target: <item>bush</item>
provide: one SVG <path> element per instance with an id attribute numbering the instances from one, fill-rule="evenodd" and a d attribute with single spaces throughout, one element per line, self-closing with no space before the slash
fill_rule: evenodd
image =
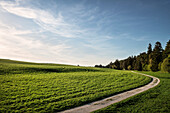
<path id="1" fill-rule="evenodd" d="M 147 70 L 150 71 L 151 71 L 151 65 L 149 65 L 151 64 L 147 65 Z"/>
<path id="2" fill-rule="evenodd" d="M 168 57 L 164 59 L 162 64 L 161 67 L 161 71 L 170 73 L 170 54 Z"/>
<path id="3" fill-rule="evenodd" d="M 142 70 L 145 71 L 150 71 L 148 69 L 148 65 L 146 64 L 142 66 Z"/>
<path id="4" fill-rule="evenodd" d="M 158 70 L 161 70 L 161 67 L 162 63 L 161 61 L 158 65 Z"/>
<path id="5" fill-rule="evenodd" d="M 130 64 L 128 67 L 128 70 L 131 70 L 132 68 Z"/>

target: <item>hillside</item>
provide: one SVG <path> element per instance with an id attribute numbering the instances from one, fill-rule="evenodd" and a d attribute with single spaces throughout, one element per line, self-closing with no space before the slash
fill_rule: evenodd
<path id="1" fill-rule="evenodd" d="M 97 100 L 131 89 L 144 85 L 152 80 L 148 77 L 142 76 L 138 74 L 134 74 L 130 72 L 126 71 L 119 71 L 111 69 L 107 69 L 87 67 L 74 66 L 57 64 L 49 64 L 33 63 L 8 60 L 0 59 L 0 82 L 1 86 L 0 95 L 0 112 L 48 112 L 61 111 L 88 103 Z"/>

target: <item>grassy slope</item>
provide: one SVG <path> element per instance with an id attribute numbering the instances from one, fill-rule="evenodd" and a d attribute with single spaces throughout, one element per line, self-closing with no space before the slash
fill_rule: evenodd
<path id="1" fill-rule="evenodd" d="M 94 112 L 97 113 L 108 113 L 115 112 L 113 113 L 119 112 L 123 113 L 124 112 L 131 113 L 129 112 L 137 113 L 141 112 L 150 113 L 154 113 L 161 112 L 170 113 L 170 78 L 170 74 L 166 73 L 156 72 L 141 72 L 143 73 L 151 75 L 159 78 L 160 80 L 161 81 L 159 85 L 154 88 L 151 89 L 142 93 L 127 99 L 118 103 L 112 105 L 100 110 Z"/>
<path id="2" fill-rule="evenodd" d="M 151 79 L 147 77 L 136 74 L 134 74 L 124 71 L 119 71 L 108 69 L 95 68 L 85 67 L 81 67 L 65 65 L 51 64 L 41 64 L 24 62 L 5 60 L 0 59 L 0 112 L 35 112 L 39 111 L 44 112 L 50 112 L 59 111 L 67 109 L 100 99 L 130 89 L 143 85 L 149 82 Z"/>

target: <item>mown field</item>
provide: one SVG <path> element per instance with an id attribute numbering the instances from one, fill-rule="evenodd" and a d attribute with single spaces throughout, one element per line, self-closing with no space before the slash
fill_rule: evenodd
<path id="1" fill-rule="evenodd" d="M 68 109 L 85 104 L 90 102 L 104 98 L 118 93 L 131 89 L 144 85 L 150 82 L 152 80 L 148 77 L 143 76 L 136 74 L 126 71 L 119 71 L 111 69 L 106 69 L 87 67 L 73 66 L 67 65 L 51 64 L 31 63 L 15 61 L 0 59 L 0 112 L 55 112 L 64 110 Z"/>
<path id="2" fill-rule="evenodd" d="M 143 73 L 151 75 L 159 78 L 160 80 L 160 81 L 159 85 L 149 90 L 132 97 L 115 104 L 109 106 L 105 108 L 96 111 L 93 113 L 170 113 L 170 75 L 169 73 L 155 72 L 141 72 L 139 73 Z"/>

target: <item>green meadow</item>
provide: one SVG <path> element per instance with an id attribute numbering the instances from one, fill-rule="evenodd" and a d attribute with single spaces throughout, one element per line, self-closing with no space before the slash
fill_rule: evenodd
<path id="1" fill-rule="evenodd" d="M 160 83 L 155 87 L 139 94 L 122 101 L 118 103 L 114 104 L 102 109 L 95 111 L 94 113 L 130 113 L 170 113 L 170 79 L 170 75 L 169 73 L 155 72 L 141 72 L 139 73 L 143 73 L 151 75 L 156 77 L 160 79 Z"/>
<path id="2" fill-rule="evenodd" d="M 151 78 L 143 76 L 139 74 L 132 73 L 128 71 L 120 71 L 112 69 L 100 68 L 88 67 L 54 64 L 32 63 L 0 59 L 0 112 L 56 112 L 61 111 L 85 104 L 116 94 L 144 85 L 150 82 Z"/>

